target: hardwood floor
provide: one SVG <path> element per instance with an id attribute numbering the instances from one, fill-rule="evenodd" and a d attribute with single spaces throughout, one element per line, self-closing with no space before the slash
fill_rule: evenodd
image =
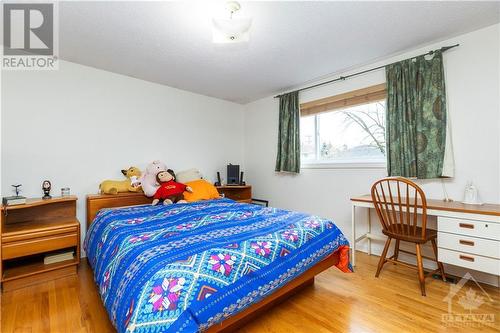
<path id="1" fill-rule="evenodd" d="M 378 279 L 374 277 L 377 265 L 378 257 L 358 252 L 356 274 L 345 274 L 333 268 L 319 275 L 314 286 L 309 287 L 286 301 L 278 305 L 241 329 L 243 333 L 272 332 L 429 332 L 500 332 L 500 294 L 498 288 L 483 286 L 493 301 L 489 301 L 482 291 L 472 283 L 468 283 L 459 291 L 452 304 L 453 310 L 459 313 L 470 313 L 459 304 L 459 300 L 471 288 L 476 294 L 475 300 L 481 300 L 485 302 L 476 310 L 472 310 L 472 314 L 494 314 L 495 320 L 490 326 L 457 328 L 444 326 L 440 317 L 448 312 L 448 304 L 443 300 L 449 291 L 450 285 L 439 280 L 427 279 L 427 297 L 421 297 L 415 271 L 401 266 L 386 264 Z M 53 332 L 57 333 L 90 332 L 97 333 L 114 332 L 93 282 L 92 272 L 83 259 L 77 277 L 69 277 L 41 284 L 33 287 L 7 292 L 1 295 L 1 314 L 0 331 L 4 333 L 17 332 Z"/>

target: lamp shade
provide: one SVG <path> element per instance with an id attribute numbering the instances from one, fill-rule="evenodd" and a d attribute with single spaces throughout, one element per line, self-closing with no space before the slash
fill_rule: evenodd
<path id="1" fill-rule="evenodd" d="M 249 30 L 252 22 L 251 18 L 215 18 L 212 20 L 213 40 L 214 43 L 228 43 L 249 42 Z"/>

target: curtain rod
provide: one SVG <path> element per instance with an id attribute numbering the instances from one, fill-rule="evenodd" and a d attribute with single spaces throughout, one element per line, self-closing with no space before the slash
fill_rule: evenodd
<path id="1" fill-rule="evenodd" d="M 398 62 L 394 62 L 389 64 L 376 67 L 351 74 L 345 76 L 341 76 L 335 79 L 316 84 L 295 90 L 288 92 L 289 93 L 302 91 L 310 89 L 339 81 L 343 81 L 346 79 L 373 71 L 378 70 L 390 65 L 397 63 Z M 446 46 L 439 49 L 442 53 L 448 50 L 459 46 L 461 44 L 454 44 L 456 45 Z M 430 55 L 434 54 L 437 50 L 431 50 L 429 52 L 409 58 L 410 59 L 416 58 L 422 56 Z M 288 93 L 284 93 L 274 96 L 274 98 L 278 98 Z"/>

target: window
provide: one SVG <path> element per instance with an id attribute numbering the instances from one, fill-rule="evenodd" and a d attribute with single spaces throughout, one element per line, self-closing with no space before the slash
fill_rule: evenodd
<path id="1" fill-rule="evenodd" d="M 354 95 L 350 93 L 342 98 L 334 97 L 329 98 L 329 103 L 322 103 L 314 102 L 301 105 L 301 120 L 300 124 L 301 138 L 301 158 L 303 166 L 314 165 L 339 164 L 343 165 L 352 164 L 363 166 L 384 166 L 386 161 L 385 132 L 385 86 L 384 91 L 377 94 L 370 93 L 361 95 L 359 90 Z"/>

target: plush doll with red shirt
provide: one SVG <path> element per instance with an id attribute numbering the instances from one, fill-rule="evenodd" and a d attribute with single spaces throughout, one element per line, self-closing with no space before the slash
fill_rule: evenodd
<path id="1" fill-rule="evenodd" d="M 192 188 L 181 183 L 175 182 L 175 173 L 170 168 L 166 171 L 161 171 L 157 173 L 156 178 L 157 181 L 160 185 L 153 197 L 152 205 L 157 205 L 161 199 L 164 205 L 167 205 L 175 203 L 185 203 L 187 202 L 184 198 L 183 192 L 186 191 L 191 193 L 193 192 Z"/>

